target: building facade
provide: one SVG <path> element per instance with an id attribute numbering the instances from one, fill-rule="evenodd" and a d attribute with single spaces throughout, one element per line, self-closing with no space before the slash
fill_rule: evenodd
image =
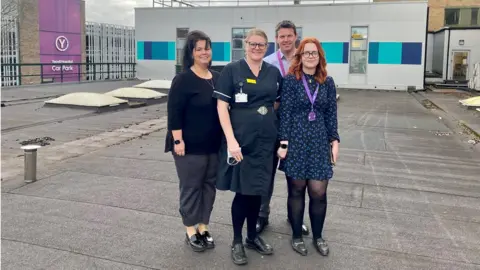
<path id="1" fill-rule="evenodd" d="M 135 51 L 134 28 L 116 25 L 85 22 L 85 0 L 2 0 L 7 2 L 16 3 L 7 16 L 2 16 L 1 67 L 2 86 L 11 86 L 58 82 L 76 82 L 86 80 L 96 80 L 130 78 L 135 78 Z"/>
<path id="2" fill-rule="evenodd" d="M 480 26 L 480 0 L 405 0 L 403 1 L 418 2 L 428 2 L 429 10 L 429 22 L 428 31 L 432 32 L 440 30 L 446 27 L 473 27 Z M 373 2 L 394 2 L 399 0 L 373 0 Z"/>
<path id="3" fill-rule="evenodd" d="M 292 20 L 299 28 L 301 37 L 312 36 L 320 40 L 326 53 L 328 73 L 333 76 L 338 87 L 360 89 L 373 89 L 406 90 L 410 88 L 422 89 L 424 81 L 426 33 L 427 23 L 427 4 L 423 2 L 398 2 L 392 3 L 341 4 L 331 5 L 317 5 L 210 7 L 154 8 L 135 8 L 135 25 L 137 48 L 137 78 L 142 79 L 172 79 L 175 74 L 175 65 L 181 62 L 180 57 L 187 31 L 199 29 L 207 33 L 212 38 L 213 65 L 223 65 L 242 58 L 244 54 L 243 40 L 247 31 L 254 27 L 260 28 L 267 32 L 269 40 L 269 53 L 274 52 L 275 25 L 280 21 L 286 19 Z"/>

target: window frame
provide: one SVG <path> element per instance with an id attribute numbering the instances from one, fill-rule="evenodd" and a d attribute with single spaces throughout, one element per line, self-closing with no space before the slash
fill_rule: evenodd
<path id="1" fill-rule="evenodd" d="M 241 52 L 242 55 L 246 54 L 245 53 L 245 46 L 244 41 L 246 37 L 246 34 L 254 27 L 247 27 L 244 26 L 240 27 L 232 27 L 231 30 L 231 62 L 237 61 L 243 58 L 244 57 L 237 59 L 233 56 L 236 55 L 234 52 Z M 234 40 L 240 40 L 241 38 L 242 44 L 242 48 L 237 48 L 233 45 L 235 45 Z M 240 38 L 234 35 L 235 30 L 243 30 L 243 36 Z"/>
<path id="2" fill-rule="evenodd" d="M 368 72 L 368 68 L 369 46 L 369 26 L 367 25 L 352 25 L 350 28 L 350 33 L 349 54 L 349 74 L 360 75 L 366 75 Z M 352 72 L 352 63 L 353 65 L 352 56 L 352 52 L 365 52 L 365 65 L 364 72 Z M 354 33 L 353 30 L 356 28 L 362 28 L 366 29 L 366 38 L 360 38 L 362 39 L 355 38 L 353 37 Z M 365 48 L 354 48 L 353 49 L 352 44 L 354 40 L 366 41 L 365 42 L 366 45 Z"/>
<path id="3" fill-rule="evenodd" d="M 181 65 L 183 60 L 182 55 L 183 57 L 183 44 L 180 49 L 179 47 L 179 43 L 184 44 L 185 44 L 188 32 L 189 32 L 189 27 L 177 27 L 176 30 L 176 41 L 175 45 L 176 51 L 176 63 L 177 65 Z M 185 35 L 183 36 L 179 36 L 179 30 L 186 30 Z M 182 41 L 184 42 L 179 42 Z"/>

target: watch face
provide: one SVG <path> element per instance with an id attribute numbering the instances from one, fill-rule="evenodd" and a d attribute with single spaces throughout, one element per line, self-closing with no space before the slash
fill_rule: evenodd
<path id="1" fill-rule="evenodd" d="M 175 140 L 174 143 L 176 144 L 180 144 L 180 140 Z"/>
<path id="2" fill-rule="evenodd" d="M 281 144 L 281 148 L 284 149 L 288 148 L 287 147 L 287 145 L 285 144 Z"/>

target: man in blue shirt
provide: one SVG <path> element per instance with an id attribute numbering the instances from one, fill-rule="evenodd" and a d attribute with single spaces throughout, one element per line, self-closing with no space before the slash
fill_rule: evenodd
<path id="1" fill-rule="evenodd" d="M 296 27 L 294 23 L 285 19 L 276 25 L 276 42 L 279 46 L 279 50 L 265 57 L 264 61 L 276 66 L 280 71 L 283 77 L 285 77 L 289 70 L 291 61 L 294 57 L 296 49 L 297 35 Z M 274 170 L 272 174 L 271 184 L 269 194 L 269 196 L 262 197 L 262 204 L 256 226 L 257 232 L 261 233 L 268 224 L 270 222 L 268 221 L 270 209 L 269 205 L 273 192 L 275 175 L 277 166 L 278 166 L 277 146 L 274 150 Z M 308 236 L 309 232 L 308 228 L 304 224 L 302 227 L 303 234 Z"/>

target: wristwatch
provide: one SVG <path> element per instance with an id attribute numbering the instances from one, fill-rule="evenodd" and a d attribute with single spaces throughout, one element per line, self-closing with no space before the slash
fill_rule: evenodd
<path id="1" fill-rule="evenodd" d="M 287 149 L 288 148 L 288 144 L 280 144 L 280 147 L 283 149 Z"/>
<path id="2" fill-rule="evenodd" d="M 177 145 L 181 143 L 181 141 L 179 140 L 175 140 L 174 143 L 175 144 Z"/>

